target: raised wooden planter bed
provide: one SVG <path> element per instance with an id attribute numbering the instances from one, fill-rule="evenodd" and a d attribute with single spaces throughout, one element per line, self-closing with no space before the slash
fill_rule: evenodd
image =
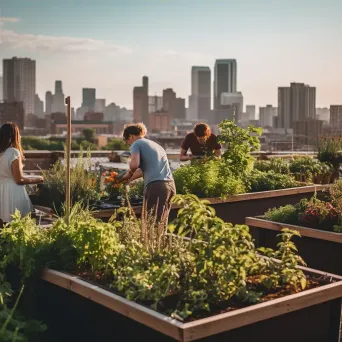
<path id="1" fill-rule="evenodd" d="M 251 235 L 255 238 L 257 246 L 275 248 L 278 241 L 276 237 L 283 227 L 296 230 L 301 234 L 301 237 L 294 237 L 293 240 L 301 255 L 309 267 L 335 274 L 342 275 L 342 234 L 303 227 L 301 226 L 285 224 L 277 222 L 268 221 L 260 217 L 247 217 L 245 222 L 250 227 Z"/>
<path id="2" fill-rule="evenodd" d="M 340 332 L 342 285 L 342 277 L 331 275 L 327 278 L 326 285 L 296 294 L 226 313 L 184 324 L 136 303 L 129 301 L 102 288 L 72 275 L 51 270 L 46 270 L 42 276 L 43 281 L 37 291 L 38 311 L 49 327 L 47 335 L 43 337 L 50 342 L 87 341 L 91 342 L 124 341 L 169 342 L 173 341 L 232 342 L 249 342 L 253 341 L 276 342 L 302 342 L 306 341 L 315 342 L 339 342 Z M 324 277 L 323 273 L 309 269 L 304 269 L 306 273 L 318 277 Z"/>
<path id="3" fill-rule="evenodd" d="M 230 196 L 223 200 L 216 198 L 205 198 L 210 201 L 210 204 L 216 211 L 217 216 L 227 222 L 230 222 L 234 224 L 244 224 L 246 216 L 254 216 L 261 215 L 270 208 L 281 206 L 288 204 L 295 204 L 304 198 L 311 198 L 316 190 L 318 197 L 323 196 L 323 190 L 327 188 L 330 185 L 311 185 L 313 186 L 308 186 L 278 190 L 241 194 Z M 101 210 L 95 213 L 94 216 L 107 221 L 113 215 L 113 209 L 108 210 Z M 173 204 L 169 218 L 171 220 L 175 218 L 180 207 Z M 138 206 L 133 208 L 136 214 L 140 216 L 142 207 Z"/>

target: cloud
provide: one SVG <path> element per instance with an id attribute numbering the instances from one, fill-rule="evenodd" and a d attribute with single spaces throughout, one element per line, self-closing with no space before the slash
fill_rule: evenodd
<path id="1" fill-rule="evenodd" d="M 56 36 L 38 35 L 17 33 L 16 31 L 2 29 L 0 25 L 0 46 L 12 49 L 22 49 L 34 51 L 61 52 L 102 52 L 111 55 L 126 53 L 130 53 L 132 52 L 130 48 L 113 44 L 112 43 L 100 40 L 85 38 L 79 38 L 64 36 Z"/>
<path id="2" fill-rule="evenodd" d="M 16 23 L 20 21 L 20 18 L 12 17 L 0 17 L 0 22 L 3 23 L 7 22 L 8 23 Z"/>

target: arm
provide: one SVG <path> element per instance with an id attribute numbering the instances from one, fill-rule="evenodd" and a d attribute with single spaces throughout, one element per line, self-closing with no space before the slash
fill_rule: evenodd
<path id="1" fill-rule="evenodd" d="M 129 164 L 130 169 L 129 170 L 121 179 L 121 181 L 129 180 L 133 180 L 143 176 L 141 169 L 139 169 L 140 161 L 140 155 L 139 153 L 135 153 L 131 155 L 131 160 Z M 134 179 L 133 177 L 134 175 Z"/>
<path id="2" fill-rule="evenodd" d="M 216 159 L 221 159 L 221 149 L 217 149 L 219 150 L 215 150 L 215 156 L 218 158 Z"/>
<path id="3" fill-rule="evenodd" d="M 35 177 L 24 177 L 22 170 L 22 163 L 21 158 L 17 158 L 19 159 L 14 160 L 11 165 L 12 171 L 16 184 L 20 185 L 33 184 L 42 183 L 43 181 L 43 177 L 39 176 Z"/>
<path id="4" fill-rule="evenodd" d="M 180 157 L 180 161 L 187 161 L 192 159 L 192 157 L 193 156 L 187 155 L 187 150 L 186 150 L 182 148 L 181 147 Z"/>

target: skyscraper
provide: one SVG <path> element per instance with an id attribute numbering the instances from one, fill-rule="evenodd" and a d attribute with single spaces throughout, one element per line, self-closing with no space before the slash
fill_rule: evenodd
<path id="1" fill-rule="evenodd" d="M 11 59 L 3 59 L 3 99 L 9 102 L 23 102 L 23 105 L 25 114 L 33 114 L 35 110 L 36 79 L 36 62 L 28 58 L 19 58 L 15 57 Z"/>
<path id="2" fill-rule="evenodd" d="M 203 66 L 193 66 L 191 70 L 191 93 L 189 101 L 190 113 L 190 117 L 187 119 L 207 119 L 211 108 L 211 72 L 209 67 Z"/>
<path id="3" fill-rule="evenodd" d="M 291 83 L 290 87 L 278 87 L 278 124 L 279 128 L 293 128 L 293 123 L 296 121 L 301 121 L 307 119 L 316 119 L 316 88 L 308 86 L 303 83 Z"/>
<path id="4" fill-rule="evenodd" d="M 266 107 L 260 107 L 259 109 L 260 123 L 261 127 L 273 127 L 273 123 L 274 119 L 277 115 L 277 108 L 272 106 L 273 105 L 266 105 Z"/>
<path id="5" fill-rule="evenodd" d="M 4 77 L 0 76 L 0 101 L 4 100 L 3 99 L 3 78 Z"/>
<path id="6" fill-rule="evenodd" d="M 52 112 L 56 113 L 59 112 L 63 113 L 66 109 L 65 104 L 65 98 L 62 87 L 62 81 L 58 80 L 56 81 L 55 82 L 55 93 L 53 96 L 52 108 Z"/>
<path id="7" fill-rule="evenodd" d="M 256 106 L 254 105 L 246 105 L 246 109 L 247 119 L 250 120 L 255 120 L 256 118 Z"/>
<path id="8" fill-rule="evenodd" d="M 133 114 L 134 122 L 143 122 L 147 127 L 149 123 L 149 115 L 148 108 L 149 104 L 148 91 L 148 77 L 144 75 L 143 80 L 143 84 L 142 86 L 134 87 L 133 92 Z"/>
<path id="9" fill-rule="evenodd" d="M 95 109 L 96 97 L 96 89 L 92 88 L 83 88 L 82 91 L 82 107 L 86 108 L 89 110 L 87 111 L 92 111 Z"/>
<path id="10" fill-rule="evenodd" d="M 45 97 L 45 114 L 48 115 L 52 113 L 53 93 L 52 95 L 51 91 L 47 91 Z"/>
<path id="11" fill-rule="evenodd" d="M 331 127 L 335 132 L 336 130 L 341 131 L 342 127 L 342 105 L 331 105 L 330 108 L 330 123 Z"/>
<path id="12" fill-rule="evenodd" d="M 218 109 L 222 108 L 221 101 L 220 103 L 222 93 L 233 93 L 237 92 L 237 61 L 234 59 L 220 59 L 216 60 L 214 70 L 214 109 Z"/>
<path id="13" fill-rule="evenodd" d="M 35 97 L 35 110 L 34 114 L 40 118 L 43 118 L 44 116 L 44 105 L 43 101 L 41 101 L 38 94 L 36 94 Z"/>

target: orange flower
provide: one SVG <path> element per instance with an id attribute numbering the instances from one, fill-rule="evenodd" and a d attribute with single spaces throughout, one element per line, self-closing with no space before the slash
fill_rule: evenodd
<path id="1" fill-rule="evenodd" d="M 114 184 L 113 187 L 114 188 L 118 188 L 120 186 L 118 184 Z"/>
<path id="2" fill-rule="evenodd" d="M 115 178 L 118 174 L 119 173 L 113 172 L 112 171 L 110 176 L 113 178 Z"/>

